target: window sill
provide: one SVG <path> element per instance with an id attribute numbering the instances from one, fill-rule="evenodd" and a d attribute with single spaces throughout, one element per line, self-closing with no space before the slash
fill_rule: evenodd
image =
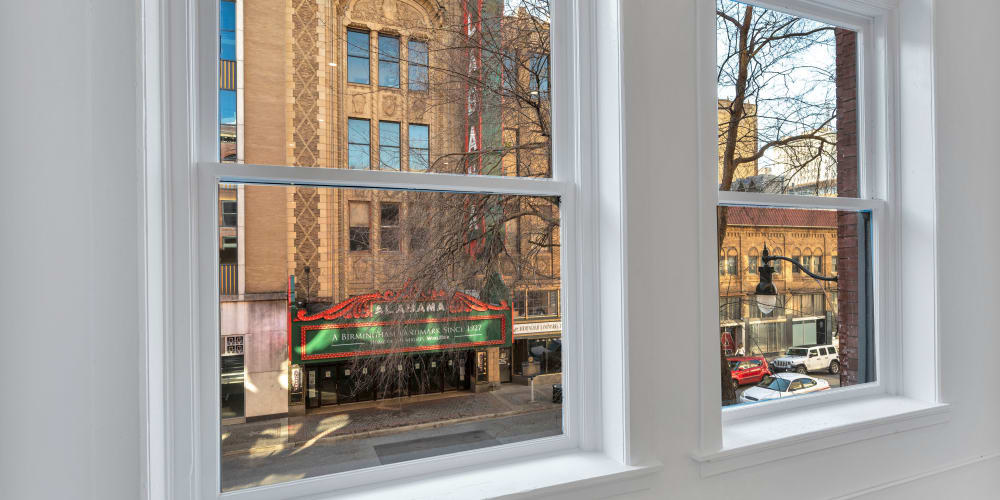
<path id="1" fill-rule="evenodd" d="M 635 486 L 624 481 L 658 472 L 661 468 L 660 464 L 632 466 L 623 465 L 601 453 L 574 451 L 574 452 L 534 457 L 518 462 L 463 470 L 424 479 L 398 481 L 376 487 L 366 486 L 316 498 L 382 499 L 386 498 L 433 499 L 437 500 L 478 498 L 501 499 L 524 498 L 544 498 L 557 492 L 562 493 L 579 489 L 620 482 L 620 494 L 635 491 Z M 608 489 L 602 489 L 602 497 L 607 495 Z"/>
<path id="2" fill-rule="evenodd" d="M 693 458 L 700 463 L 702 477 L 707 477 L 759 464 L 791 457 L 849 443 L 943 423 L 950 419 L 950 405 L 931 403 L 903 397 L 882 395 L 801 408 L 786 412 L 726 422 L 723 426 L 723 450 L 695 454 Z"/>

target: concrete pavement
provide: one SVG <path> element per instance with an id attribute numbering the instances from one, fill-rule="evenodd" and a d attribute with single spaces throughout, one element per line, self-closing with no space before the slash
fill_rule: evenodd
<path id="1" fill-rule="evenodd" d="M 480 393 L 454 392 L 327 407 L 303 416 L 291 417 L 222 426 L 222 456 L 252 453 L 275 452 L 320 441 L 329 442 L 345 439 L 358 439 L 407 431 L 427 429 L 485 419 L 505 417 L 562 407 L 551 402 L 551 385 L 535 386 L 535 402 L 530 402 L 531 394 L 528 385 L 504 384 L 496 391 Z"/>
<path id="2" fill-rule="evenodd" d="M 223 491 L 266 485 L 439 455 L 557 435 L 562 432 L 562 412 L 560 406 L 548 403 L 532 411 L 498 417 L 485 417 L 461 423 L 449 423 L 430 428 L 404 427 L 383 435 L 332 440 L 324 439 L 301 443 L 296 446 L 270 449 L 258 448 L 253 451 L 223 456 L 221 466 Z"/>

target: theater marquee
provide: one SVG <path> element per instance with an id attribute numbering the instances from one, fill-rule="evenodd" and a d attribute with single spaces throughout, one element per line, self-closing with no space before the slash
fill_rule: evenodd
<path id="1" fill-rule="evenodd" d="M 488 304 L 463 292 L 440 292 L 387 291 L 354 297 L 315 314 L 299 309 L 290 301 L 290 334 L 289 345 L 292 364 L 305 363 L 356 356 L 379 355 L 401 352 L 423 352 L 483 346 L 505 347 L 511 344 L 511 310 L 508 303 Z"/>

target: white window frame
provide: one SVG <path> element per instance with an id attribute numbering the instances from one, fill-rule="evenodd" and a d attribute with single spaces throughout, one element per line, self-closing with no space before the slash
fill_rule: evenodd
<path id="1" fill-rule="evenodd" d="M 928 425 L 944 417 L 946 406 L 937 403 L 937 334 L 934 296 L 919 298 L 917 290 L 935 290 L 936 283 L 934 200 L 932 38 L 930 2 L 920 0 L 902 5 L 895 0 L 738 0 L 850 29 L 858 33 L 859 198 L 840 198 L 719 191 L 717 181 L 716 0 L 698 2 L 698 84 L 700 213 L 699 217 L 702 278 L 699 339 L 701 354 L 701 423 L 699 449 L 693 453 L 705 476 L 862 438 L 844 429 L 867 431 L 903 415 Z M 876 381 L 794 398 L 731 408 L 721 408 L 718 342 L 718 279 L 716 271 L 716 206 L 731 205 L 871 211 Z M 763 431 L 760 423 L 781 417 L 817 420 L 819 410 L 903 397 L 909 406 L 871 405 L 839 421 L 831 418 L 804 431 Z M 901 38 L 926 42 L 926 46 L 900 44 Z M 898 432 L 899 426 L 880 426 L 878 432 Z M 904 178 L 898 174 L 903 161 L 908 162 Z M 906 124 L 899 119 L 904 113 L 912 121 Z M 907 343 L 902 342 L 902 331 L 907 331 Z"/>
<path id="2" fill-rule="evenodd" d="M 628 436 L 627 323 L 625 317 L 625 200 L 623 179 L 620 28 L 618 0 L 552 2 L 550 87 L 554 128 L 553 179 L 543 179 L 236 164 L 218 162 L 217 85 L 217 2 L 194 0 L 171 2 L 143 0 L 141 22 L 143 44 L 144 212 L 146 327 L 144 341 L 145 492 L 148 498 L 233 498 L 264 499 L 333 494 L 352 488 L 375 488 L 403 478 L 432 474 L 470 479 L 472 465 L 488 472 L 496 493 L 514 493 L 594 478 L 633 477 L 637 471 L 654 471 L 656 466 L 633 466 Z M 220 494 L 219 355 L 218 323 L 217 183 L 253 182 L 355 188 L 360 187 L 561 196 L 562 294 L 565 392 L 562 435 Z M 553 476 L 552 460 L 565 461 L 567 470 Z M 513 467 L 521 467 L 518 485 L 508 481 Z M 473 481 L 466 487 L 475 492 L 488 483 Z M 532 460 L 547 466 L 531 468 Z"/>

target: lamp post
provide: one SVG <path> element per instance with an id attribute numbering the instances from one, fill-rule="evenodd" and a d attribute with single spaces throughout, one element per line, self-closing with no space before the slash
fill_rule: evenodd
<path id="1" fill-rule="evenodd" d="M 759 309 L 762 314 L 766 315 L 772 312 L 777 303 L 777 291 L 774 285 L 772 277 L 775 270 L 769 263 L 776 260 L 781 260 L 789 262 L 794 266 L 815 280 L 838 282 L 838 276 L 824 276 L 813 273 L 798 262 L 790 258 L 778 255 L 774 256 L 770 256 L 765 244 L 761 257 L 761 261 L 762 265 L 758 268 L 760 279 L 755 291 L 755 300 Z"/>

